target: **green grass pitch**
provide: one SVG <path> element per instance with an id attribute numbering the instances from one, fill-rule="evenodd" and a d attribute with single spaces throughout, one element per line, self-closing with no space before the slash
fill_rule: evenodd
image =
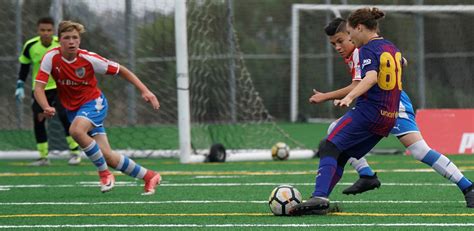
<path id="1" fill-rule="evenodd" d="M 472 230 L 474 223 L 474 209 L 466 209 L 463 195 L 456 186 L 427 167 L 408 156 L 394 155 L 390 156 L 368 156 L 369 162 L 377 172 L 382 184 L 380 189 L 354 196 L 342 195 L 342 190 L 357 179 L 356 172 L 348 165 L 344 176 L 330 198 L 333 204 L 337 204 L 343 211 L 322 216 L 278 217 L 271 214 L 267 204 L 268 197 L 273 188 L 281 184 L 290 184 L 299 189 L 305 198 L 309 197 L 313 189 L 318 159 L 308 160 L 252 162 L 181 164 L 175 159 L 137 159 L 138 163 L 161 172 L 164 177 L 154 196 L 141 196 L 143 182 L 116 172 L 117 185 L 111 192 L 103 194 L 99 192 L 98 177 L 92 164 L 87 159 L 79 166 L 67 166 L 67 160 L 53 160 L 50 167 L 28 167 L 28 161 L 0 160 L 0 229 L 29 230 L 196 230 L 312 230 L 320 228 L 335 230 L 378 230 L 382 229 L 413 230 L 441 229 Z M 448 156 L 470 179 L 474 178 L 473 156 L 467 155 Z"/>

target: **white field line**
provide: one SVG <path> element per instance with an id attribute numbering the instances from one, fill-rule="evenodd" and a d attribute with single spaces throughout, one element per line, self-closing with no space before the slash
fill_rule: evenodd
<path id="1" fill-rule="evenodd" d="M 254 183 L 164 183 L 160 184 L 160 187 L 231 187 L 254 186 L 276 186 L 281 185 L 306 186 L 313 186 L 315 183 L 300 183 L 278 182 L 256 182 Z M 99 186 L 99 182 L 95 181 L 87 181 L 85 182 L 79 182 L 75 184 L 47 185 L 48 184 L 33 184 L 11 185 L 0 185 L 0 190 L 7 190 L 13 188 L 57 188 L 80 187 L 95 187 Z M 383 186 L 407 186 L 411 187 L 415 186 L 419 187 L 430 186 L 434 186 L 453 187 L 457 185 L 450 183 L 383 183 Z M 143 184 L 139 184 L 135 181 L 131 182 L 125 181 L 116 181 L 116 187 L 130 187 L 143 186 Z M 348 186 L 354 183 L 337 183 L 340 185 Z"/>
<path id="2" fill-rule="evenodd" d="M 185 175 L 190 175 L 194 177 L 201 176 L 201 175 L 208 176 L 217 176 L 222 177 L 237 176 L 250 176 L 273 175 L 307 175 L 316 174 L 316 170 L 300 171 L 288 171 L 270 170 L 265 171 L 162 171 L 159 173 L 166 177 L 168 175 L 176 176 Z M 98 173 L 94 171 L 88 172 L 22 172 L 6 172 L 0 173 L 0 177 L 21 176 L 31 177 L 38 176 L 68 176 L 91 175 L 95 175 Z M 410 173 L 414 172 L 423 173 L 427 173 L 436 172 L 431 168 L 422 168 L 418 169 L 377 169 L 376 172 L 391 173 Z M 474 171 L 474 168 L 460 168 L 461 171 L 465 172 Z M 347 170 L 344 174 L 357 174 L 356 170 Z M 119 171 L 113 171 L 117 174 L 121 174 Z"/>
<path id="3" fill-rule="evenodd" d="M 4 206 L 21 205 L 25 206 L 36 205 L 108 205 L 147 204 L 217 204 L 221 203 L 228 204 L 267 204 L 269 201 L 257 201 L 251 200 L 247 201 L 229 200 L 180 200 L 178 201 L 121 201 L 99 202 L 6 202 L 0 203 L 0 206 Z M 332 201 L 333 203 L 356 204 L 442 204 L 461 203 L 465 203 L 465 201 L 410 201 L 404 200 L 400 201 L 390 200 L 385 201 L 381 200 L 375 201 L 359 200 L 361 201 Z"/>
<path id="4" fill-rule="evenodd" d="M 10 229 L 15 228 L 19 229 L 34 228 L 55 228 L 59 229 L 64 228 L 176 228 L 233 228 L 238 227 L 242 228 L 263 227 L 286 227 L 290 228 L 313 227 L 474 227 L 474 223 L 368 223 L 364 224 L 358 223 L 346 223 L 334 224 L 328 223 L 330 224 L 87 224 L 77 225 L 73 224 L 53 225 L 0 225 L 0 229 Z"/>

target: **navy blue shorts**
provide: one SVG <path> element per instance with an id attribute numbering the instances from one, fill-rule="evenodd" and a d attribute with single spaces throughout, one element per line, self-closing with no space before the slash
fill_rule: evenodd
<path id="1" fill-rule="evenodd" d="M 327 138 L 327 140 L 335 144 L 338 149 L 347 155 L 358 159 L 362 157 L 370 151 L 383 137 L 383 136 L 372 133 L 367 129 L 373 124 L 361 118 L 361 117 L 355 110 L 350 110 L 341 118 Z"/>

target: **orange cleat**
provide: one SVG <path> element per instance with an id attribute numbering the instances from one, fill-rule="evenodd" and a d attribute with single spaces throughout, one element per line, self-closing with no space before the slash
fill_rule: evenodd
<path id="1" fill-rule="evenodd" d="M 115 180 L 114 176 L 109 170 L 105 170 L 103 171 L 99 171 L 101 191 L 103 193 L 111 191 L 114 186 Z"/>
<path id="2" fill-rule="evenodd" d="M 162 179 L 160 174 L 156 172 L 149 170 L 148 171 L 145 176 L 144 179 L 145 180 L 144 193 L 141 194 L 144 195 L 152 195 L 156 192 L 155 191 L 156 186 L 160 184 L 161 180 Z"/>

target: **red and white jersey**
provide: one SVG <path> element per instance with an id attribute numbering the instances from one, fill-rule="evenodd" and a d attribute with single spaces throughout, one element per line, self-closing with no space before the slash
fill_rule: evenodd
<path id="1" fill-rule="evenodd" d="M 355 48 L 351 55 L 347 58 L 344 59 L 344 61 L 348 66 L 349 67 L 349 71 L 351 74 L 352 80 L 355 81 L 355 80 L 360 81 L 361 79 L 361 71 L 359 59 L 359 49 L 357 48 Z"/>
<path id="2" fill-rule="evenodd" d="M 95 73 L 114 75 L 118 74 L 119 70 L 119 64 L 115 62 L 107 60 L 99 55 L 85 50 L 79 49 L 77 57 L 74 60 L 70 61 L 62 57 L 59 47 L 51 50 L 44 55 L 36 81 L 43 83 L 47 83 L 50 73 L 57 84 L 59 98 L 62 104 L 66 109 L 74 111 L 80 108 L 83 104 L 100 96 L 101 92 L 97 85 L 97 81 Z"/>

